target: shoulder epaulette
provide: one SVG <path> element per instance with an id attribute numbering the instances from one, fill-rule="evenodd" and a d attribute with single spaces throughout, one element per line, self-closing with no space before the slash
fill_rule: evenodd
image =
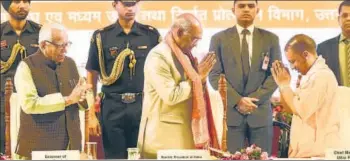
<path id="1" fill-rule="evenodd" d="M 95 42 L 94 38 L 95 39 L 97 33 L 99 33 L 110 30 L 113 26 L 114 25 L 108 25 L 110 26 L 103 27 L 99 29 L 96 30 L 91 38 L 90 43 L 94 43 Z"/>
<path id="2" fill-rule="evenodd" d="M 32 25 L 32 27 L 38 31 L 41 29 L 42 25 L 30 20 L 27 21 Z"/>
<path id="3" fill-rule="evenodd" d="M 42 25 L 35 22 L 31 20 L 28 20 L 28 22 L 32 25 L 36 27 L 40 27 L 41 29 Z"/>
<path id="4" fill-rule="evenodd" d="M 8 24 L 10 22 L 6 21 L 2 23 L 1 24 L 0 35 L 2 35 L 3 31 Z"/>
<path id="5" fill-rule="evenodd" d="M 113 28 L 114 26 L 115 28 L 115 24 L 111 24 L 111 25 L 101 28 L 97 30 L 98 32 L 107 31 Z"/>
<path id="6" fill-rule="evenodd" d="M 158 35 L 159 35 L 159 34 L 158 30 L 154 27 L 149 25 L 140 24 L 139 26 L 141 26 L 139 27 L 145 30 L 150 31 L 150 32 L 155 34 Z"/>

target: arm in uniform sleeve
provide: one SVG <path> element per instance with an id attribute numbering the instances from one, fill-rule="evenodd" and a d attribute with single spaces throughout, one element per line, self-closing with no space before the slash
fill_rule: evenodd
<path id="1" fill-rule="evenodd" d="M 86 64 L 87 76 L 87 83 L 92 84 L 93 88 L 93 94 L 95 97 L 97 89 L 97 83 L 98 75 L 100 71 L 99 63 L 98 52 L 96 42 L 96 35 L 98 31 L 95 31 L 92 36 L 90 44 L 88 59 Z"/>
<path id="2" fill-rule="evenodd" d="M 28 66 L 25 62 L 21 61 L 19 65 L 16 73 L 14 79 L 14 83 L 16 87 L 19 99 L 19 102 L 23 111 L 28 114 L 43 114 L 55 112 L 62 111 L 65 109 L 65 102 L 64 98 L 61 93 L 55 93 L 47 95 L 43 97 L 38 97 L 38 93 L 33 80 L 32 77 L 31 72 Z"/>
<path id="3" fill-rule="evenodd" d="M 150 79 L 148 83 L 153 87 L 164 102 L 166 104 L 171 105 L 169 106 L 175 105 L 190 98 L 191 96 L 191 82 L 189 81 L 183 81 L 178 84 L 177 85 L 171 73 L 171 70 L 169 64 L 167 64 L 165 59 L 162 55 L 158 54 L 153 54 L 149 53 L 152 55 L 149 55 L 148 61 L 145 65 L 145 76 L 146 76 Z"/>
<path id="4" fill-rule="evenodd" d="M 155 42 L 154 40 L 155 43 L 154 46 L 158 45 L 162 40 L 162 38 L 158 30 L 157 29 L 153 29 L 155 30 L 155 36 L 156 34 L 155 38 Z"/>
<path id="5" fill-rule="evenodd" d="M 162 40 L 162 38 L 158 30 L 155 28 L 149 25 L 141 25 L 141 28 L 147 31 L 148 33 L 149 38 L 150 40 L 150 44 L 152 48 L 159 44 Z"/>
<path id="6" fill-rule="evenodd" d="M 85 69 L 89 71 L 94 70 L 98 72 L 100 71 L 98 59 L 98 52 L 96 42 L 96 37 L 97 31 L 95 31 L 92 36 L 90 43 L 90 46 L 88 54 L 88 58 L 87 62 L 86 65 Z"/>

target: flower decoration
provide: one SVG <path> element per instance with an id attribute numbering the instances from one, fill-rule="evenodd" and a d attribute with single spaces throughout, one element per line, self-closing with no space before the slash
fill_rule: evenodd
<path id="1" fill-rule="evenodd" d="M 236 152 L 233 154 L 228 155 L 230 156 L 222 157 L 221 160 L 269 160 L 269 157 L 267 152 L 262 152 L 261 148 L 253 144 L 251 146 Z"/>

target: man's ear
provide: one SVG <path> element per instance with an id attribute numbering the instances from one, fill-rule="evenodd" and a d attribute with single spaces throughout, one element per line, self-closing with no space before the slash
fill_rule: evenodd
<path id="1" fill-rule="evenodd" d="M 178 28 L 176 32 L 177 37 L 182 37 L 184 34 L 184 30 L 180 28 Z"/>
<path id="2" fill-rule="evenodd" d="M 306 58 L 307 58 L 310 53 L 308 51 L 304 51 L 302 54 L 303 57 Z"/>
<path id="3" fill-rule="evenodd" d="M 43 41 L 39 43 L 40 50 L 41 48 L 43 50 L 44 49 L 46 45 L 45 41 Z"/>

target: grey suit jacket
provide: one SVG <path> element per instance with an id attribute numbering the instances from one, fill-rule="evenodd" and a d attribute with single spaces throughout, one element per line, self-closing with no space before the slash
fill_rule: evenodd
<path id="1" fill-rule="evenodd" d="M 338 84 L 342 86 L 340 73 L 339 56 L 339 43 L 340 35 L 338 35 L 338 36 L 331 39 L 325 41 L 317 45 L 317 54 L 322 56 L 326 61 L 326 63 L 333 72 L 335 75 L 338 82 Z"/>
<path id="2" fill-rule="evenodd" d="M 235 107 L 242 97 L 254 97 L 259 99 L 258 108 L 251 114 L 247 116 L 249 127 L 261 127 L 269 125 L 272 125 L 272 117 L 270 97 L 276 89 L 277 86 L 271 74 L 270 69 L 272 62 L 276 60 L 281 60 L 281 52 L 279 42 L 279 38 L 274 34 L 268 31 L 261 29 L 255 27 L 253 34 L 253 51 L 249 77 L 247 82 L 243 82 L 242 63 L 240 53 L 240 39 L 236 27 L 234 26 L 216 34 L 211 38 L 210 51 L 215 51 L 217 58 L 217 62 L 209 75 L 209 80 L 214 89 L 218 89 L 218 80 L 220 74 L 225 74 L 227 81 L 228 102 L 227 123 L 230 126 L 239 126 L 245 116 L 238 112 Z M 270 59 L 268 68 L 266 71 L 262 69 L 263 60 L 266 53 L 268 53 Z"/>

